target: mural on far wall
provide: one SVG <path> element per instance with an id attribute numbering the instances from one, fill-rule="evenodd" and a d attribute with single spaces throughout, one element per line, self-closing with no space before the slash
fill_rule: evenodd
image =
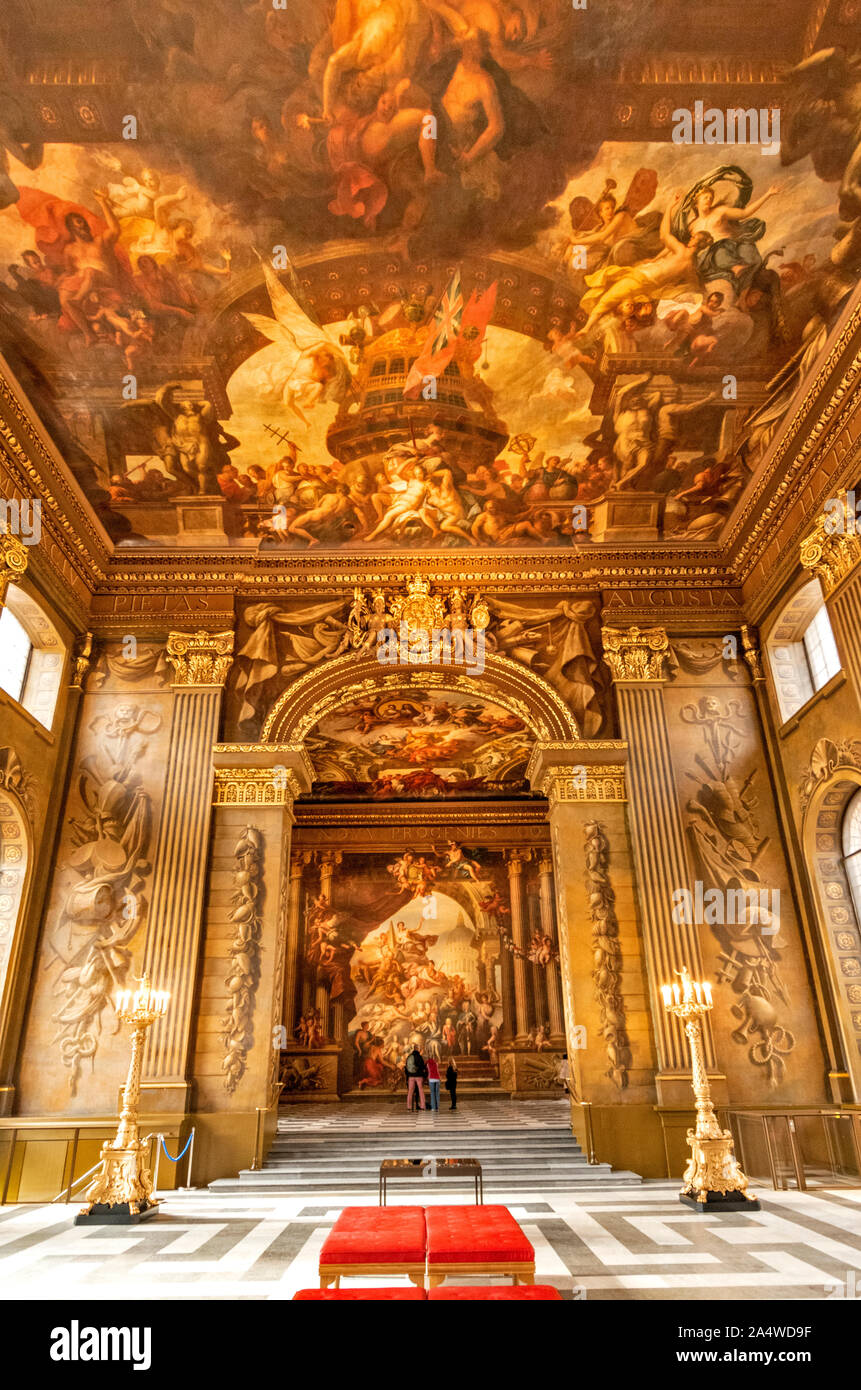
<path id="1" fill-rule="evenodd" d="M 132 544 L 332 549 L 567 547 L 618 538 L 635 499 L 639 540 L 669 535 L 707 541 L 719 533 L 858 277 L 861 249 L 853 222 L 852 138 L 823 118 L 822 83 L 852 97 L 852 62 L 809 65 L 789 83 L 782 150 L 617 141 L 579 66 L 605 28 L 584 29 L 568 0 L 504 8 L 494 0 L 340 0 L 335 4 L 197 6 L 115 0 L 87 51 L 102 45 L 141 127 L 132 140 L 94 102 L 77 108 L 88 142 L 67 133 L 65 109 L 41 82 L 45 48 L 29 6 L 14 27 L 20 79 L 8 97 L 0 191 L 2 342 L 95 508 L 116 539 Z M 72 25 L 58 42 L 74 54 Z"/>
<path id="2" fill-rule="evenodd" d="M 512 938 L 508 876 L 503 853 L 448 840 L 429 851 L 335 853 L 330 888 L 318 892 L 306 882 L 299 1016 L 294 1048 L 306 1055 L 336 1043 L 340 1048 L 340 1090 L 370 1091 L 396 1088 L 402 1081 L 402 1060 L 414 1045 L 444 1064 L 454 1056 L 467 1072 L 495 1084 L 501 1034 L 517 1032 L 517 1019 L 504 1017 L 505 974 L 511 970 L 511 958 L 519 950 L 536 978 L 559 960 L 540 913 L 537 886 L 529 876 L 525 898 L 530 934 L 526 948 L 517 948 Z M 545 988 L 532 983 L 537 1021 L 531 1029 L 531 1051 L 551 1050 Z"/>

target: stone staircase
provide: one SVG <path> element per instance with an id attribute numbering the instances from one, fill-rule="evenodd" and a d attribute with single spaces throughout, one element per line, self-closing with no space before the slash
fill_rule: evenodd
<path id="1" fill-rule="evenodd" d="M 374 1105 L 375 1116 L 360 1117 L 359 1105 L 324 1107 L 328 1115 L 293 1116 L 299 1107 L 291 1107 L 279 1122 L 278 1132 L 261 1171 L 242 1170 L 236 1178 L 220 1178 L 209 1185 L 213 1193 L 285 1195 L 316 1194 L 377 1196 L 380 1163 L 383 1158 L 475 1157 L 482 1163 L 486 1202 L 496 1193 L 589 1190 L 599 1185 L 639 1185 L 642 1179 L 632 1172 L 614 1172 L 607 1164 L 589 1165 L 567 1123 L 567 1106 L 543 1102 L 473 1101 L 465 1110 L 415 1113 Z M 422 1201 L 416 1183 L 391 1184 L 391 1201 Z M 471 1193 L 471 1185 L 467 1183 L 432 1183 L 433 1195 Z"/>

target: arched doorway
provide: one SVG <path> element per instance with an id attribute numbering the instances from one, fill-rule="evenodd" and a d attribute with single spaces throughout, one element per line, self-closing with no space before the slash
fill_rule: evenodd
<path id="1" fill-rule="evenodd" d="M 432 1050 L 443 1049 L 442 1028 L 453 1030 L 456 1048 L 489 1069 L 488 1082 L 500 1074 L 496 1040 L 534 1055 L 531 1090 L 547 1094 L 566 1038 L 547 802 L 530 784 L 526 769 L 535 746 L 571 747 L 580 743 L 574 716 L 551 687 L 509 658 L 489 655 L 481 679 L 462 671 L 422 665 L 386 672 L 372 655 L 361 653 L 334 660 L 290 686 L 274 704 L 265 722 L 259 753 L 269 748 L 272 768 L 290 751 L 308 760 L 313 793 L 294 804 L 292 893 L 302 893 L 302 906 L 294 909 L 295 931 L 286 948 L 298 957 L 285 968 L 284 1026 L 296 1064 L 290 1070 L 290 1091 L 378 1090 L 399 1046 L 418 1031 Z M 452 949 L 448 969 L 415 943 L 435 935 L 425 914 L 457 902 L 462 916 L 436 935 L 460 932 L 470 939 L 475 978 L 464 980 Z M 388 967 L 378 959 L 388 932 Z"/>

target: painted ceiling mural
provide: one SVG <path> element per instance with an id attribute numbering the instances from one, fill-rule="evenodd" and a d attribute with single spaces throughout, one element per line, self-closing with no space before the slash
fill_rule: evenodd
<path id="1" fill-rule="evenodd" d="M 460 797 L 525 794 L 530 790 L 525 774 L 533 739 L 522 720 L 502 707 L 458 692 L 410 690 L 406 692 L 370 696 L 350 702 L 323 719 L 305 742 L 317 776 L 316 794 L 334 798 L 365 796 L 375 799 Z"/>
<path id="2" fill-rule="evenodd" d="M 38 5 L 14 0 L 3 23 L 18 68 L 0 100 L 0 300 L 3 347 L 97 513 L 116 540 L 132 545 L 342 550 L 528 548 L 672 537 L 708 541 L 719 535 L 857 280 L 861 247 L 848 173 L 853 136 L 839 112 L 857 89 L 857 62 L 825 54 L 788 79 L 781 148 L 630 141 L 580 100 L 590 70 L 636 10 L 621 0 L 587 30 L 568 0 L 293 0 L 284 8 L 235 0 L 108 0 L 98 40 L 84 6 L 68 4 L 47 50 Z M 78 140 L 51 138 L 67 119 L 40 76 L 41 66 L 80 60 L 75 18 L 87 24 L 88 77 L 76 76 Z M 100 64 L 124 85 L 113 109 L 81 94 Z"/>

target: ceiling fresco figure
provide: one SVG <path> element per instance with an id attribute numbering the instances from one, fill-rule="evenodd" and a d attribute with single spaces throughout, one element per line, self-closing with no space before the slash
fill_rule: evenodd
<path id="1" fill-rule="evenodd" d="M 220 0 L 205 20 L 194 3 L 116 1 L 103 40 L 128 84 L 124 108 L 139 112 L 137 140 L 75 135 L 58 120 L 43 133 L 31 83 L 13 82 L 0 107 L 0 289 L 3 350 L 50 425 L 92 507 L 120 545 L 178 547 L 199 499 L 217 499 L 198 528 L 202 547 L 302 551 L 583 550 L 618 532 L 616 489 L 660 495 L 651 536 L 707 543 L 720 535 L 861 273 L 857 234 L 857 51 L 825 48 L 790 68 L 781 163 L 764 177 L 756 146 L 734 145 L 731 158 L 662 137 L 630 139 L 588 100 L 587 72 L 607 39 L 634 22 L 623 6 L 612 6 L 587 32 L 562 0 L 347 0 L 280 10 Z M 680 431 L 662 431 L 656 456 L 631 464 L 623 419 L 637 378 L 649 379 Z M 15 29 L 22 56 L 39 63 L 41 33 L 21 15 Z M 192 407 L 164 421 L 173 382 Z M 738 384 L 735 398 L 714 397 L 729 372 Z"/>

